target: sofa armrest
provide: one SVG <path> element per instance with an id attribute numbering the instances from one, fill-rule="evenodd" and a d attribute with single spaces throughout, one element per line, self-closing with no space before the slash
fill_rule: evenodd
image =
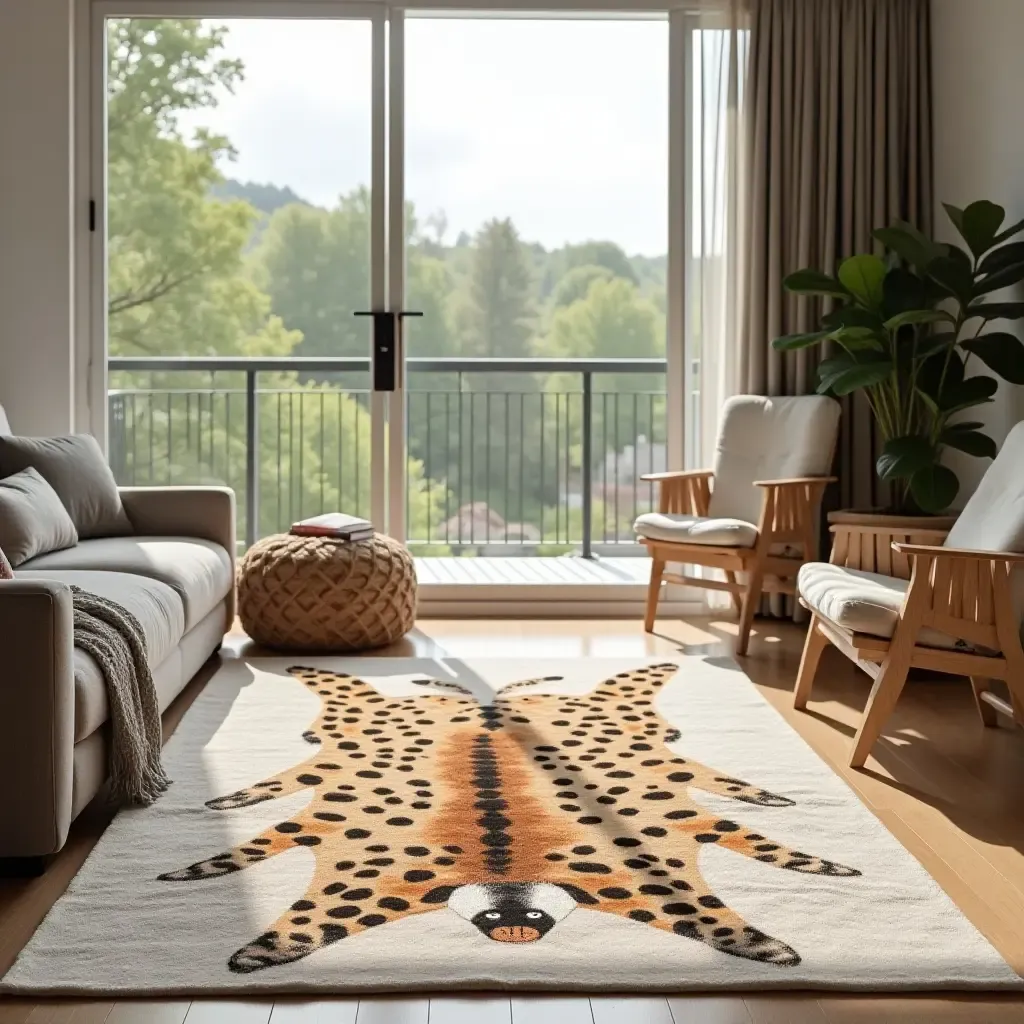
<path id="1" fill-rule="evenodd" d="M 155 536 L 185 536 L 208 540 L 224 547 L 234 557 L 236 544 L 235 523 L 235 495 L 230 488 L 208 486 L 204 487 L 170 486 L 166 487 L 119 487 L 124 508 L 136 534 Z"/>
<path id="2" fill-rule="evenodd" d="M 223 547 L 230 557 L 232 587 L 228 596 L 227 629 L 233 624 L 235 612 L 236 510 L 234 491 L 230 488 L 211 486 L 168 486 L 164 487 L 119 487 L 124 508 L 136 534 L 147 536 L 182 536 L 210 541 Z"/>
<path id="3" fill-rule="evenodd" d="M 73 627 L 72 589 L 67 585 L 53 580 L 0 580 L 0 632 L 4 649 L 0 664 L 0 777 L 7 781 L 0 789 L 0 857 L 35 857 L 55 852 L 64 845 L 71 818 L 73 779 L 74 723 Z"/>

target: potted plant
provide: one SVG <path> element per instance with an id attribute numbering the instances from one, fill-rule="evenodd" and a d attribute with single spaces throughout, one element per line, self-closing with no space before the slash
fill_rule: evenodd
<path id="1" fill-rule="evenodd" d="M 809 269 L 795 272 L 783 281 L 787 291 L 802 295 L 824 297 L 830 303 L 817 331 L 777 338 L 772 347 L 785 352 L 823 344 L 831 350 L 819 366 L 819 392 L 840 396 L 862 392 L 870 406 L 882 444 L 875 468 L 880 478 L 892 484 L 893 507 L 867 514 L 840 513 L 831 520 L 873 526 L 949 528 L 954 518 L 946 515 L 961 488 L 956 474 L 942 459 L 950 447 L 980 458 L 995 458 L 997 446 L 967 411 L 991 402 L 998 386 L 997 376 L 1016 385 L 1024 384 L 1024 344 L 1010 332 L 989 328 L 991 321 L 1024 319 L 1024 302 L 990 302 L 991 293 L 1024 281 L 1024 241 L 1010 241 L 1024 231 L 1024 220 L 1003 229 L 1005 209 L 989 201 L 978 201 L 962 209 L 944 203 L 948 215 L 966 247 L 935 242 L 909 223 L 897 221 L 872 233 L 886 248 L 886 256 L 856 255 L 842 262 L 835 276 Z"/>

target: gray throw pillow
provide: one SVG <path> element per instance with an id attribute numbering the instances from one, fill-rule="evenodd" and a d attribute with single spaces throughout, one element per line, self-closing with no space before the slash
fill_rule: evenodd
<path id="1" fill-rule="evenodd" d="M 35 469 L 29 468 L 0 480 L 0 547 L 5 553 L 11 565 L 16 567 L 36 556 L 74 546 L 78 541 L 78 534 L 68 513 L 54 489 Z"/>
<path id="2" fill-rule="evenodd" d="M 8 436 L 0 438 L 0 479 L 33 467 L 50 484 L 69 514 L 81 539 L 125 535 L 132 532 L 132 526 L 124 510 L 114 477 L 96 440 L 86 433 L 46 438 Z"/>

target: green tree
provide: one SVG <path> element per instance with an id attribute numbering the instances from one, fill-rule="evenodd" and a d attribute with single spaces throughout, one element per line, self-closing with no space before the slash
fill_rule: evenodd
<path id="1" fill-rule="evenodd" d="M 108 295 L 109 347 L 112 354 L 287 354 L 296 340 L 270 312 L 266 297 L 241 275 L 243 251 L 257 214 L 245 201 L 211 199 L 209 190 L 223 180 L 216 163 L 233 153 L 227 139 L 202 130 L 186 141 L 179 124 L 182 112 L 214 105 L 216 88 L 232 90 L 243 75 L 240 63 L 221 56 L 226 30 L 191 19 L 115 19 L 108 21 Z"/>
<path id="2" fill-rule="evenodd" d="M 516 229 L 511 219 L 489 220 L 479 231 L 474 241 L 473 260 L 467 306 L 463 315 L 463 354 L 510 358 L 529 356 L 533 327 L 532 283 L 528 260 Z"/>
<path id="3" fill-rule="evenodd" d="M 621 278 L 597 278 L 592 281 L 585 297 L 555 311 L 546 341 L 549 353 L 569 358 L 656 358 L 665 355 L 663 318 L 650 300 L 643 297 L 635 285 Z M 592 451 L 595 471 L 608 454 L 636 444 L 639 438 L 664 437 L 664 374 L 617 373 L 597 375 L 594 379 Z M 571 412 L 566 422 L 574 465 L 582 465 L 582 417 L 576 410 L 582 406 L 564 399 Z M 581 390 L 578 375 L 556 374 L 548 381 L 547 390 L 552 396 Z M 558 426 L 547 425 L 548 434 Z"/>
<path id="4" fill-rule="evenodd" d="M 552 307 L 557 310 L 563 307 L 567 307 L 580 300 L 586 298 L 592 284 L 597 280 L 608 281 L 613 279 L 615 275 L 607 268 L 594 265 L 583 265 L 572 269 L 562 277 L 554 291 L 551 302 Z"/>
<path id="5" fill-rule="evenodd" d="M 287 321 L 273 309 L 275 297 L 260 285 L 275 285 L 273 274 L 262 279 L 245 255 L 260 215 L 248 201 L 227 197 L 218 164 L 233 154 L 228 140 L 201 129 L 187 139 L 181 127 L 182 112 L 214 106 L 218 89 L 232 90 L 243 75 L 240 63 L 223 57 L 227 30 L 189 19 L 124 19 L 108 22 L 109 139 L 108 200 L 110 350 L 115 354 L 176 355 L 287 355 L 303 343 L 303 329 L 322 334 L 340 320 L 323 295 L 302 294 L 286 308 Z M 293 372 L 260 376 L 259 423 L 260 530 L 282 529 L 295 517 L 337 507 L 367 513 L 369 494 L 369 421 L 363 399 L 334 384 L 300 381 Z M 235 373 L 117 374 L 111 378 L 111 460 L 121 481 L 139 483 L 220 482 L 244 490 L 246 458 L 244 378 Z M 275 213 L 295 235 L 294 245 L 323 229 L 327 237 L 345 217 L 366 238 L 365 198 L 356 193 L 344 199 L 333 214 L 292 203 Z M 427 485 L 420 461 L 412 459 L 408 468 L 412 533 L 425 531 L 428 518 L 436 519 L 444 484 Z M 366 268 L 365 250 L 353 243 L 344 270 Z M 304 270 L 297 260 L 280 268 L 301 284 Z M 329 246 L 311 246 L 311 257 L 330 255 Z M 244 502 L 240 501 L 240 536 L 244 530 Z"/>

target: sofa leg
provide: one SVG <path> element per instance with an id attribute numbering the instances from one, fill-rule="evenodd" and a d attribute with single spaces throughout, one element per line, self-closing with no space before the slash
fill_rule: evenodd
<path id="1" fill-rule="evenodd" d="M 48 858 L 43 856 L 0 858 L 0 878 L 11 879 L 22 878 L 26 879 L 39 877 L 43 875 L 48 865 Z"/>

